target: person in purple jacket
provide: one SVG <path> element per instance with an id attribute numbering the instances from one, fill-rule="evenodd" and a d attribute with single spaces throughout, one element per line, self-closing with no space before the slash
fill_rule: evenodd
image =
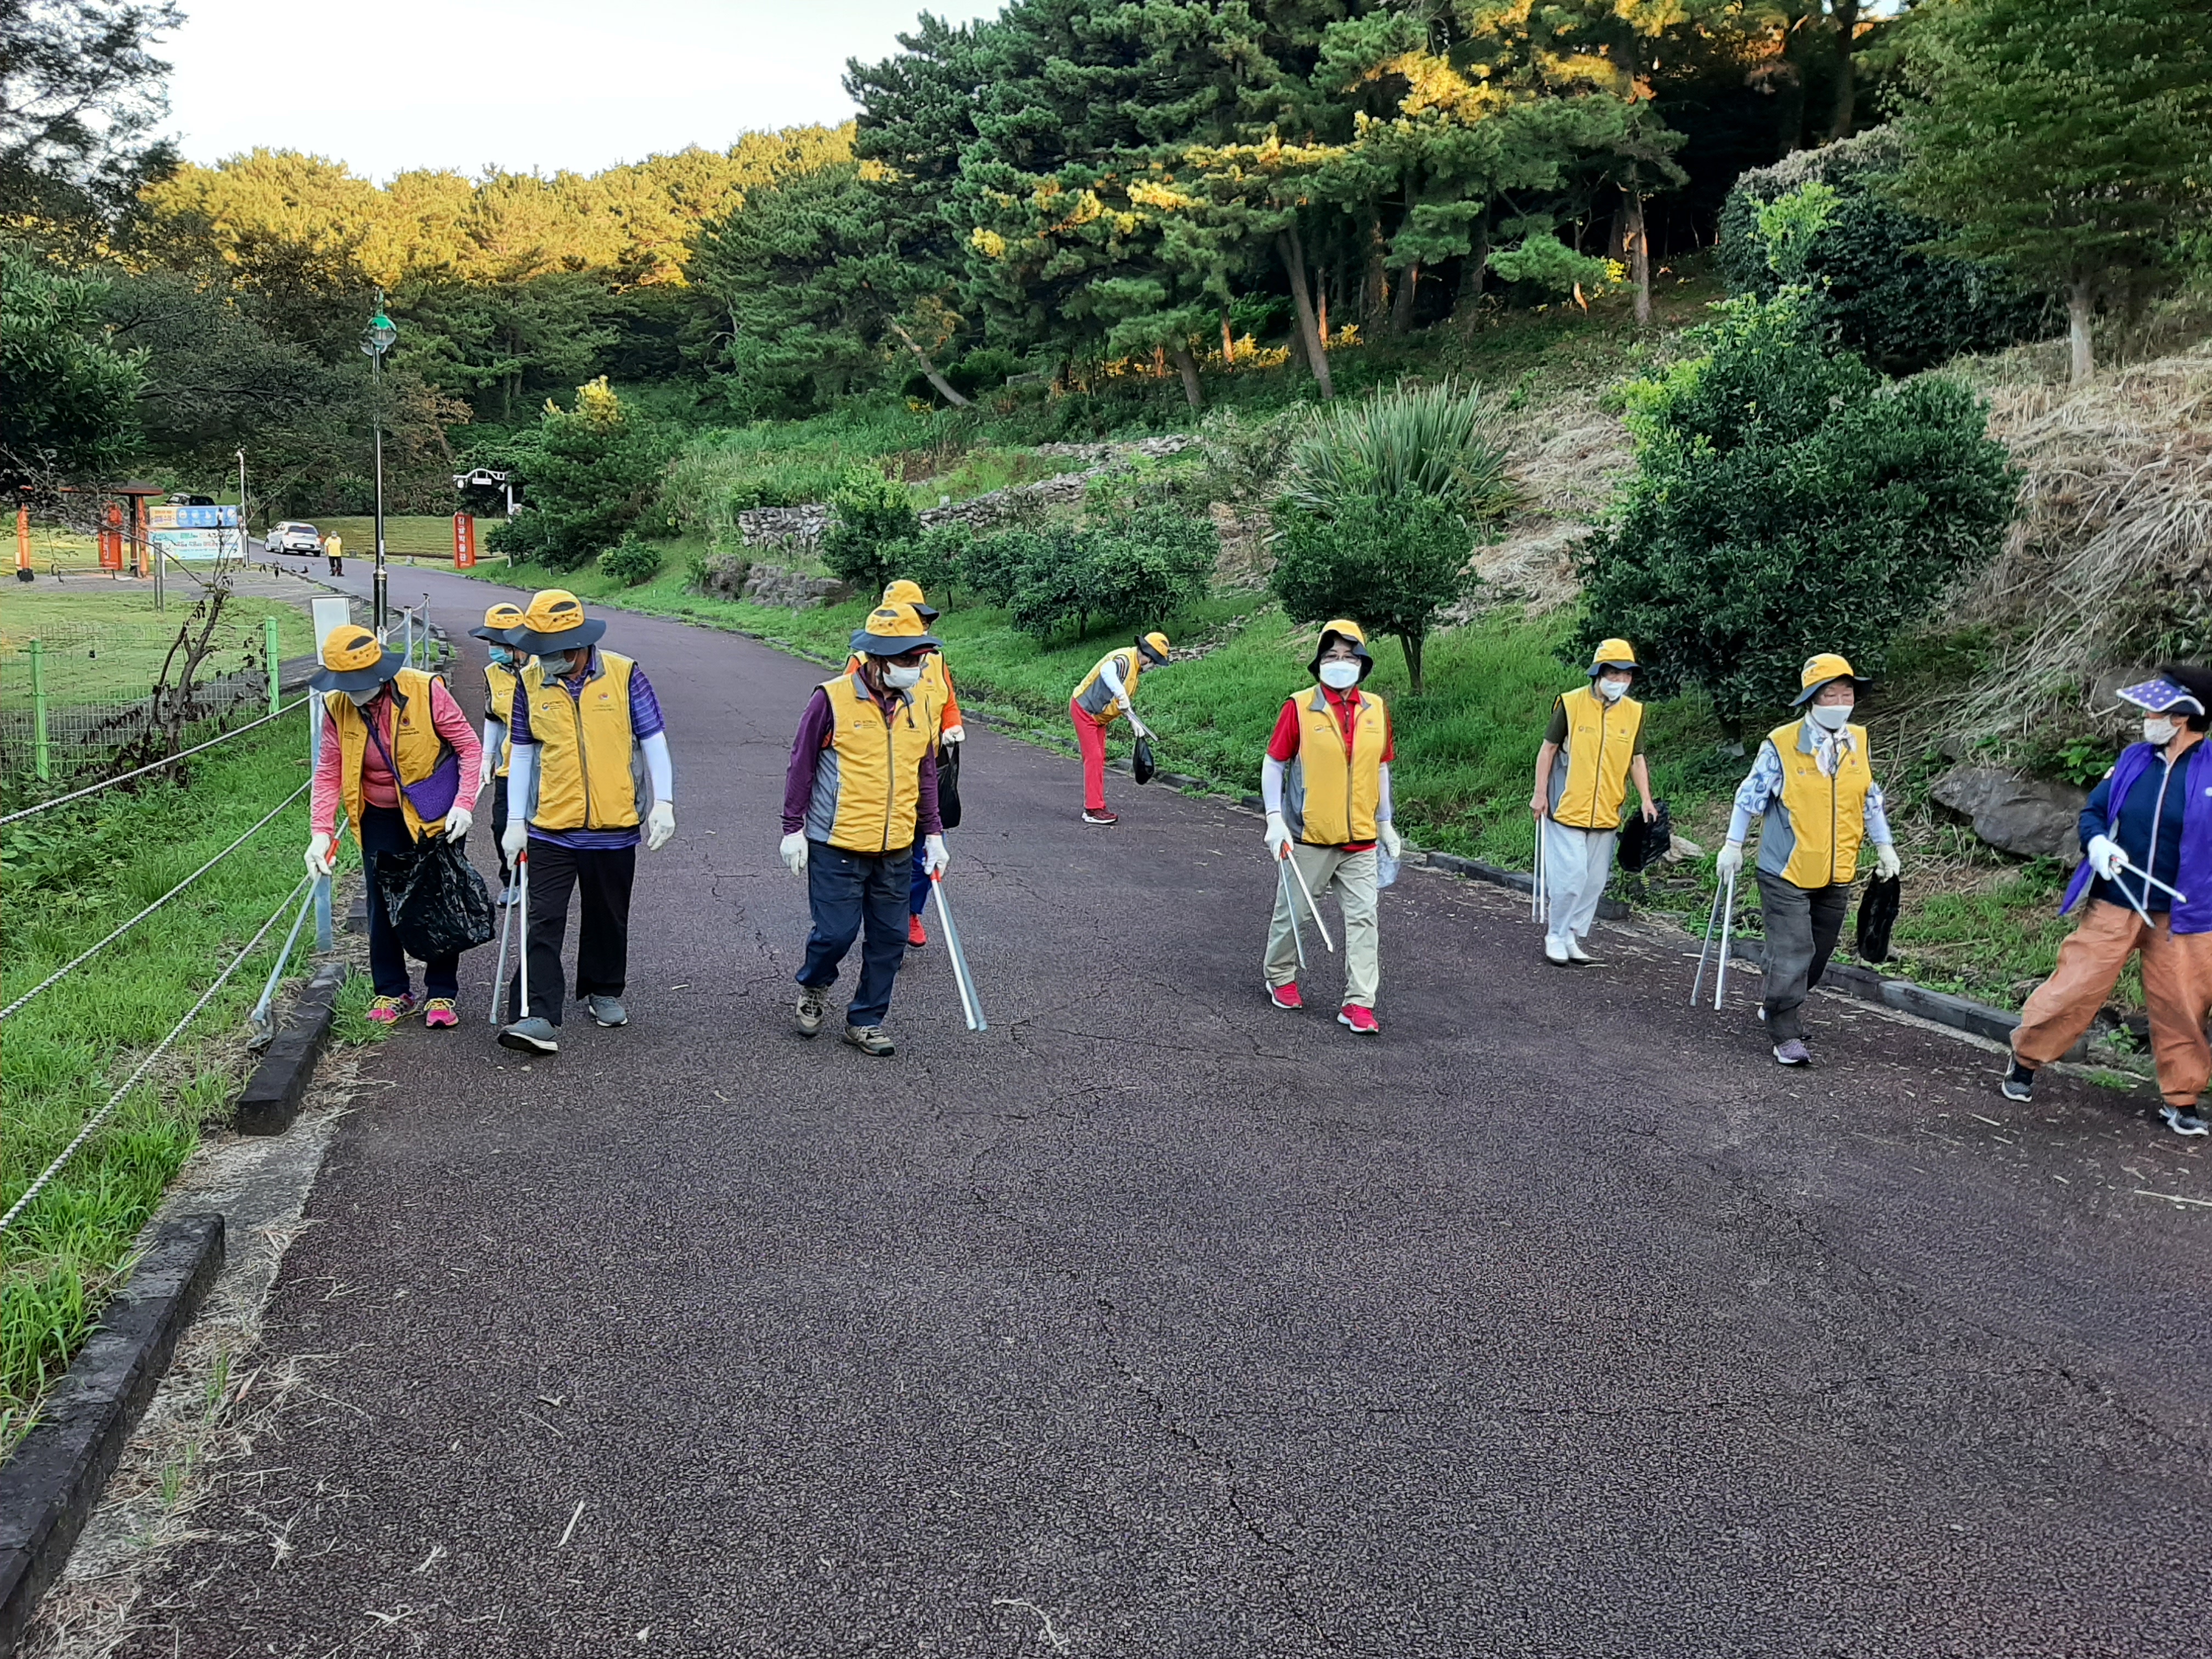
<path id="1" fill-rule="evenodd" d="M 2012 1036 L 2012 1059 L 2001 1092 L 2015 1102 L 2031 1099 L 2036 1071 L 2063 1055 L 2087 1030 L 2132 954 L 2138 956 L 2165 1121 L 2177 1133 L 2200 1137 L 2212 1129 L 2198 1102 L 2212 1074 L 2205 1020 L 2212 1012 L 2212 747 L 2203 740 L 2212 719 L 2212 668 L 2167 664 L 2154 679 L 2119 690 L 2120 698 L 2142 710 L 2142 742 L 2129 746 L 2088 798 L 2078 826 L 2086 856 L 2066 894 L 2063 910 L 2088 897 L 2079 927 L 2061 947 L 2055 971 L 2029 998 Z"/>

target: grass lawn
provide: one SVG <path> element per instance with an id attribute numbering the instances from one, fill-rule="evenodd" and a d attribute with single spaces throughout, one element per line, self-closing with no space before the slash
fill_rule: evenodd
<path id="1" fill-rule="evenodd" d="M 387 515 L 386 521 L 386 557 L 431 558 L 451 562 L 453 548 L 453 519 L 445 515 Z M 341 538 L 346 557 L 373 561 L 375 550 L 374 523 L 373 517 L 331 517 L 313 519 L 316 530 L 325 536 L 335 533 Z M 483 543 L 499 518 L 479 518 L 477 525 L 479 557 L 483 556 Z"/>
<path id="2" fill-rule="evenodd" d="M 290 914 L 0 1242 L 0 1453 L 13 1443 L 96 1319 L 106 1294 L 127 1271 L 131 1242 L 209 1121 L 225 1115 L 248 1063 L 241 1026 L 290 924 Z M 0 1054 L 0 1210 L 10 1205 L 201 994 L 301 878 L 307 806 L 304 797 L 149 920 L 8 1019 Z M 207 861 L 307 779 L 305 717 L 238 739 L 191 763 L 188 775 L 117 791 L 0 830 L 0 895 L 8 921 L 0 1001 L 21 994 Z M 347 1007 L 367 1003 L 366 982 L 349 982 Z M 363 1024 L 356 1008 L 346 1030 L 357 1039 Z"/>
<path id="3" fill-rule="evenodd" d="M 169 592 L 166 611 L 156 611 L 150 584 L 93 581 L 87 583 L 40 582 L 10 588 L 0 605 L 0 672 L 3 672 L 9 703 L 27 697 L 27 643 L 33 636 L 46 640 L 45 687 L 52 703 L 136 699 L 150 690 L 173 641 L 192 613 L 193 594 Z M 313 649 L 312 624 L 305 609 L 277 600 L 234 597 L 227 602 L 216 653 L 203 665 L 201 678 L 242 668 L 249 656 L 258 663 L 262 650 L 264 619 L 274 617 L 279 623 L 279 658 L 305 654 Z"/>

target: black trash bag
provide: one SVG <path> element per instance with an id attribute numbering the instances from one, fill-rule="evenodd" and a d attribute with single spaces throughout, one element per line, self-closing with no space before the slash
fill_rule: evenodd
<path id="1" fill-rule="evenodd" d="M 1628 824 L 1621 835 L 1617 860 L 1624 872 L 1638 873 L 1662 860 L 1671 847 L 1671 822 L 1668 801 L 1662 799 L 1655 800 L 1656 817 L 1647 823 L 1639 809 L 1632 811 Z"/>
<path id="2" fill-rule="evenodd" d="M 962 820 L 962 806 L 959 786 L 963 744 L 941 745 L 938 767 L 938 787 L 940 817 L 944 830 L 950 830 L 959 827 Z"/>
<path id="3" fill-rule="evenodd" d="M 1892 931 L 1899 911 L 1901 888 L 1900 878 L 1875 877 L 1870 880 L 1859 902 L 1855 946 L 1860 961 L 1879 964 L 1888 958 Z"/>
<path id="4" fill-rule="evenodd" d="M 1157 769 L 1149 738 L 1140 736 L 1136 740 L 1133 760 L 1133 771 L 1135 781 L 1140 785 L 1148 783 L 1156 774 Z"/>
<path id="5" fill-rule="evenodd" d="M 375 877 L 401 948 L 409 956 L 426 962 L 490 942 L 496 932 L 494 908 L 485 884 L 456 844 L 441 836 L 423 841 L 407 851 L 383 851 L 377 854 Z"/>

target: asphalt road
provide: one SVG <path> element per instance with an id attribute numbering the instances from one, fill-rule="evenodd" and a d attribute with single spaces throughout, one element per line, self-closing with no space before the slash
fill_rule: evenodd
<path id="1" fill-rule="evenodd" d="M 2097 1090 L 2057 1082 L 2029 1109 L 1998 1099 L 1990 1054 L 1841 1001 L 1815 1001 L 1816 1071 L 1776 1069 L 1748 1010 L 1692 1012 L 1674 947 L 1605 929 L 1607 969 L 1553 970 L 1510 895 L 1416 872 L 1385 896 L 1381 1039 L 1265 1005 L 1258 966 L 1271 883 L 1255 817 L 1119 781 L 1117 829 L 1084 828 L 1076 763 L 973 726 L 951 881 L 992 1029 L 968 1034 L 941 951 L 911 957 L 892 1009 L 895 1060 L 793 1036 L 788 1015 L 805 907 L 775 853 L 787 745 L 817 669 L 737 636 L 616 614 L 607 642 L 644 663 L 666 708 L 678 769 L 678 837 L 639 865 L 629 1029 L 568 1024 L 563 1054 L 533 1065 L 495 1048 L 483 1022 L 491 953 L 468 958 L 460 1031 L 403 1030 L 368 1062 L 374 1082 L 334 1145 L 268 1315 L 271 1357 L 308 1356 L 321 1391 L 223 1478 L 191 1545 L 149 1594 L 133 1654 L 1443 1656 L 2124 1656 L 2209 1651 L 2206 1210 L 2139 1194 L 2212 1199 L 2202 1152 Z M 407 570 L 394 599 L 428 590 L 448 623 L 497 591 Z"/>

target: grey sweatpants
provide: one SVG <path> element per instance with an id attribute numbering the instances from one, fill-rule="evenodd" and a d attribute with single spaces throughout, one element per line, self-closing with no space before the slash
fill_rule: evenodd
<path id="1" fill-rule="evenodd" d="M 1615 830 L 1591 830 L 1561 825 L 1548 817 L 1541 821 L 1549 921 L 1547 938 L 1562 946 L 1589 933 L 1611 871 L 1618 835 Z"/>
<path id="2" fill-rule="evenodd" d="M 1809 989 L 1818 985 L 1839 936 L 1852 888 L 1848 881 L 1808 890 L 1761 869 L 1757 874 L 1765 935 L 1764 1003 L 1767 1028 L 1775 1043 L 1803 1036 L 1801 1009 Z"/>

